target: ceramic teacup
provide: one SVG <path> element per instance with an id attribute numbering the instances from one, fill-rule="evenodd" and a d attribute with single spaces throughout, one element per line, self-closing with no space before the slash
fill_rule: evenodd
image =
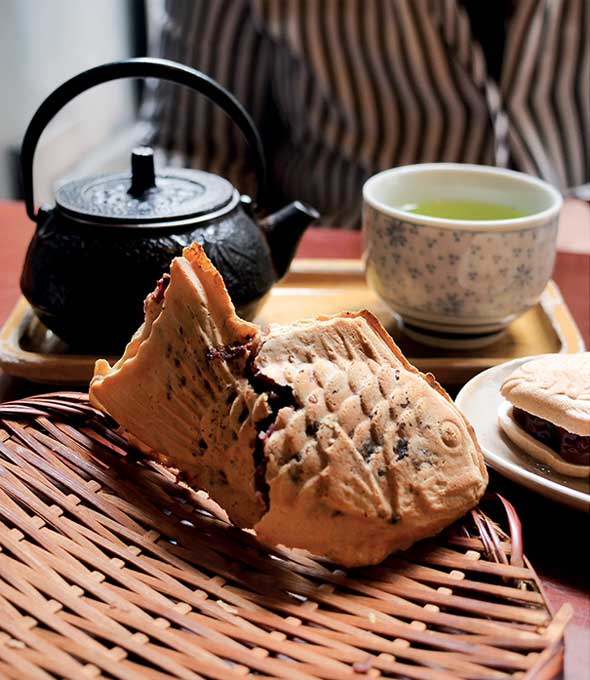
<path id="1" fill-rule="evenodd" d="M 446 163 L 404 166 L 379 173 L 366 181 L 363 190 L 363 227 L 365 267 L 368 283 L 400 318 L 405 333 L 427 344 L 441 347 L 472 348 L 484 346 L 497 340 L 509 323 L 537 302 L 549 279 L 554 263 L 559 212 L 562 202 L 561 193 L 545 182 L 522 173 L 486 166 Z M 498 220 L 472 220 L 441 218 L 408 212 L 408 206 L 437 201 L 476 201 L 513 207 L 525 216 Z"/>

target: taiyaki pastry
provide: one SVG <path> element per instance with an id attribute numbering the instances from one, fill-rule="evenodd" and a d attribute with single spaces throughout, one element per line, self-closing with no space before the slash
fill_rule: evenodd
<path id="1" fill-rule="evenodd" d="M 548 355 L 534 359 L 523 364 L 508 376 L 501 387 L 501 393 L 504 398 L 499 407 L 498 415 L 499 425 L 509 439 L 531 456 L 562 474 L 577 477 L 590 476 L 590 352 L 575 354 L 560 354 Z"/>
<path id="2" fill-rule="evenodd" d="M 130 341 L 122 357 L 112 366 L 105 360 L 98 360 L 90 389 L 91 402 L 114 418 L 138 446 L 159 463 L 177 469 L 179 478 L 192 487 L 205 490 L 227 513 L 234 525 L 254 529 L 262 544 L 303 548 L 348 567 L 378 563 L 391 553 L 437 533 L 475 506 L 486 489 L 487 473 L 476 437 L 469 423 L 432 376 L 421 373 L 409 363 L 377 319 L 368 312 L 348 313 L 261 328 L 238 318 L 221 277 L 198 245 L 193 244 L 171 263 L 170 272 L 145 300 L 145 322 Z"/>

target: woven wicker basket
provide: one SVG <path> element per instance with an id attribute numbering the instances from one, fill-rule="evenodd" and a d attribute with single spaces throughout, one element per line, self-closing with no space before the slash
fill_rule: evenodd
<path id="1" fill-rule="evenodd" d="M 552 678 L 561 671 L 563 655 L 563 631 L 571 612 L 567 605 L 553 617 L 532 567 L 522 555 L 519 522 L 511 506 L 503 501 L 508 518 L 509 536 L 479 508 L 442 535 L 392 557 L 377 567 L 345 572 L 303 552 L 261 547 L 253 534 L 230 526 L 222 510 L 205 495 L 175 483 L 174 475 L 141 457 L 114 429 L 114 424 L 88 404 L 86 394 L 58 393 L 0 405 L 0 678 L 119 678 L 133 680 L 180 678 L 321 678 L 332 679 L 385 677 L 448 680 L 455 678 Z M 494 511 L 503 506 L 497 501 L 489 504 Z"/>

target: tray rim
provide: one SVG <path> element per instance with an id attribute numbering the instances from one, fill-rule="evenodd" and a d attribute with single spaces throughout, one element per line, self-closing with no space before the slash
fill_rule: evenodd
<path id="1" fill-rule="evenodd" d="M 43 384 L 83 385 L 89 380 L 81 377 L 81 373 L 88 373 L 89 364 L 93 364 L 99 356 L 82 354 L 42 353 L 21 349 L 19 342 L 33 312 L 25 297 L 21 295 L 0 331 L 0 366 L 7 374 Z M 550 279 L 537 304 L 542 308 L 561 344 L 560 353 L 572 353 L 585 351 L 585 343 L 556 283 Z M 294 260 L 290 270 L 277 287 L 289 287 L 291 279 L 298 276 L 323 276 L 327 278 L 339 276 L 349 276 L 354 280 L 365 277 L 363 259 L 349 258 L 299 258 Z M 432 372 L 437 376 L 452 372 L 462 375 L 471 373 L 470 377 L 486 369 L 519 357 L 509 356 L 492 358 L 448 357 L 441 350 L 441 357 L 408 357 L 409 361 L 421 370 Z M 105 357 L 110 363 L 119 358 L 111 355 Z M 440 382 L 453 383 L 443 378 Z M 458 384 L 466 380 L 458 380 Z"/>

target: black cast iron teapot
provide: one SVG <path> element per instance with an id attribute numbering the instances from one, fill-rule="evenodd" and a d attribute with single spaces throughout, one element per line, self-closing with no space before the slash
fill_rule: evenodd
<path id="1" fill-rule="evenodd" d="M 193 241 L 200 243 L 221 273 L 240 315 L 251 320 L 271 286 L 286 273 L 303 232 L 318 213 L 312 208 L 298 201 L 257 222 L 253 210 L 264 209 L 266 166 L 260 137 L 249 115 L 233 96 L 211 78 L 191 68 L 163 59 L 137 58 L 98 66 L 73 77 L 50 94 L 33 116 L 22 143 L 21 158 L 26 210 L 38 226 L 28 249 L 21 280 L 22 291 L 43 323 L 76 351 L 119 352 L 143 319 L 142 301 L 181 250 Z M 33 195 L 33 158 L 38 141 L 46 125 L 67 102 L 91 87 L 114 79 L 150 77 L 168 80 L 200 92 L 222 108 L 239 127 L 253 155 L 257 179 L 256 203 L 239 193 L 226 179 L 204 171 L 166 168 L 156 173 L 151 148 L 141 147 L 132 151 L 130 173 L 94 177 L 69 182 L 57 190 L 55 207 L 42 206 L 36 213 Z"/>

